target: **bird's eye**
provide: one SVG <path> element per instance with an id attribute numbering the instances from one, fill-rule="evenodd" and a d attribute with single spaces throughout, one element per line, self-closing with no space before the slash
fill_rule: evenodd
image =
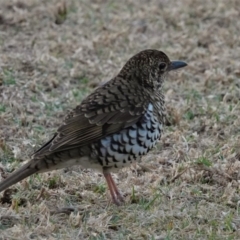
<path id="1" fill-rule="evenodd" d="M 160 70 L 164 70 L 166 66 L 166 63 L 163 63 L 163 62 L 159 64 L 159 68 Z"/>

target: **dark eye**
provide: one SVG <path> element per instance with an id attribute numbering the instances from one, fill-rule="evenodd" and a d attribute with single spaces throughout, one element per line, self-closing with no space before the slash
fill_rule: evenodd
<path id="1" fill-rule="evenodd" d="M 166 66 L 166 63 L 163 63 L 163 62 L 159 64 L 159 68 L 160 70 L 164 70 Z"/>

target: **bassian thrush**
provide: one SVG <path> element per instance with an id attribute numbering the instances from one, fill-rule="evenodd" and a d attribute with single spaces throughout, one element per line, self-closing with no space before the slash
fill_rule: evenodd
<path id="1" fill-rule="evenodd" d="M 30 161 L 14 172 L 0 183 L 0 192 L 23 179 L 35 173 L 39 173 L 67 167 L 78 164 L 86 168 L 90 168 L 100 170 L 103 174 L 106 180 L 113 202 L 117 205 L 124 201 L 111 175 L 113 171 L 128 166 L 135 161 L 139 161 L 143 155 L 147 154 L 155 145 L 161 136 L 165 116 L 164 97 L 162 90 L 162 84 L 169 71 L 185 67 L 187 64 L 181 61 L 170 61 L 166 54 L 157 50 L 144 50 L 129 59 L 118 75 L 108 82 L 98 88 L 81 102 L 82 103 L 69 113 L 66 117 L 62 126 L 59 127 L 52 139 L 35 152 Z"/>

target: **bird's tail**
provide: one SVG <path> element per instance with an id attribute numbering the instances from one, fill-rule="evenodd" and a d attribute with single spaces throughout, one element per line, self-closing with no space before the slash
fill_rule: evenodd
<path id="1" fill-rule="evenodd" d="M 38 169 L 34 168 L 28 163 L 22 166 L 22 167 L 11 174 L 4 180 L 0 183 L 0 192 L 1 192 L 6 189 L 18 182 L 35 173 L 38 172 Z"/>
<path id="2" fill-rule="evenodd" d="M 0 192 L 1 192 L 6 189 L 18 182 L 26 178 L 35 173 L 39 173 L 60 169 L 62 168 L 71 166 L 76 164 L 76 159 L 80 158 L 79 157 L 79 149 L 73 149 L 70 154 L 69 150 L 65 151 L 55 154 L 56 153 L 43 156 L 39 156 L 34 158 L 24 165 L 19 169 L 14 172 L 8 177 L 0 183 Z M 71 156 L 72 160 L 69 160 L 69 157 L 70 156 Z"/>

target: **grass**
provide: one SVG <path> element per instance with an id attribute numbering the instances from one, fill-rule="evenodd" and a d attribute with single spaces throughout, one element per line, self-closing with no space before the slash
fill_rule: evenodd
<path id="1" fill-rule="evenodd" d="M 79 104 L 83 98 L 97 86 L 112 78 L 132 55 L 146 48 L 162 49 L 171 59 L 179 59 L 188 62 L 188 67 L 170 75 L 164 86 L 168 119 L 162 138 L 156 148 L 143 159 L 141 163 L 119 171 L 114 177 L 126 200 L 126 204 L 118 207 L 110 203 L 110 199 L 106 184 L 100 173 L 76 167 L 33 176 L 19 183 L 0 195 L 0 239 L 152 239 L 156 240 L 189 239 L 200 239 L 215 240 L 240 238 L 240 212 L 239 208 L 240 192 L 239 178 L 240 164 L 240 109 L 239 60 L 240 40 L 239 5 L 235 0 L 192 1 L 188 0 L 174 1 L 101 1 L 71 0 L 65 5 L 56 1 L 19 0 L 1 3 L 0 21 L 0 179 L 27 161 L 33 152 L 49 139 L 60 124 L 68 110 Z"/>

